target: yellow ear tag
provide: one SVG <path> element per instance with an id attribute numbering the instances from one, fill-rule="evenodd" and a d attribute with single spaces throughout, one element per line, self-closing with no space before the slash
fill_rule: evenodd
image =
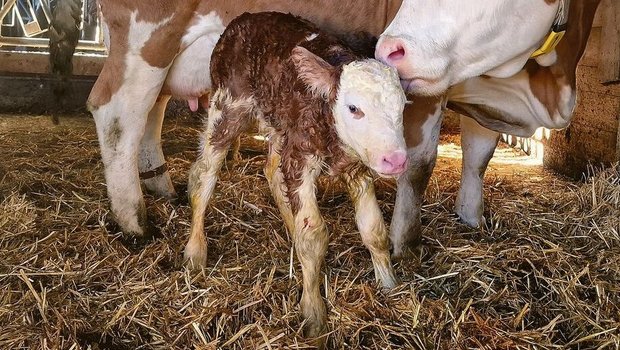
<path id="1" fill-rule="evenodd" d="M 533 52 L 530 58 L 535 58 L 541 55 L 549 53 L 554 50 L 564 36 L 566 32 L 565 30 L 557 32 L 552 30 L 543 44 L 540 48 Z"/>

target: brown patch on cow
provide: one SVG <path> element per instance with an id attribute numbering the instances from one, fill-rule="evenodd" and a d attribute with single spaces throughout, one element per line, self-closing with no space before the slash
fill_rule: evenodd
<path id="1" fill-rule="evenodd" d="M 108 26 L 110 37 L 110 45 L 108 57 L 88 99 L 89 108 L 94 111 L 99 107 L 108 103 L 124 82 L 126 66 L 125 61 L 129 46 L 128 37 L 131 14 L 137 12 L 136 20 L 157 23 L 173 15 L 171 20 L 153 33 L 152 38 L 148 40 L 142 50 L 142 54 L 146 62 L 156 67 L 165 67 L 171 63 L 178 51 L 180 44 L 180 40 L 194 10 L 198 4 L 199 0 L 175 0 L 167 1 L 163 0 L 151 1 L 111 0 L 100 0 L 101 11 L 105 22 Z"/>
<path id="2" fill-rule="evenodd" d="M 222 115 L 210 139 L 217 147 L 227 145 L 250 121 L 252 116 L 261 116 L 266 124 L 281 142 L 281 167 L 289 201 L 294 215 L 302 207 L 297 191 L 303 181 L 304 172 L 309 171 L 308 167 L 325 165 L 331 175 L 337 175 L 359 162 L 345 152 L 335 130 L 332 99 L 327 100 L 309 92 L 306 83 L 297 71 L 292 55 L 295 48 L 301 46 L 304 52 L 310 52 L 328 65 L 334 80 L 338 81 L 343 66 L 355 60 L 368 58 L 349 48 L 336 37 L 320 30 L 311 23 L 296 17 L 279 13 L 263 13 L 253 15 L 245 14 L 232 21 L 221 37 L 213 52 L 211 64 L 211 76 L 214 86 L 223 91 L 228 91 L 233 102 L 224 98 L 213 101 L 214 106 L 222 110 Z M 246 108 L 247 103 L 238 101 L 254 101 L 252 110 Z M 305 40 L 310 34 L 320 34 L 311 41 Z M 336 96 L 338 84 L 334 84 L 331 95 Z M 233 62 L 229 57 L 236 57 Z"/>
<path id="3" fill-rule="evenodd" d="M 171 64 L 174 58 L 179 52 L 182 37 L 193 15 L 198 3 L 198 0 L 192 0 L 174 8 L 172 18 L 166 24 L 154 31 L 150 39 L 147 41 L 142 49 L 141 54 L 146 62 L 155 67 L 164 68 Z"/>
<path id="4" fill-rule="evenodd" d="M 576 84 L 576 71 L 577 65 L 585 50 L 592 26 L 596 10 L 601 0 L 581 0 L 579 1 L 571 1 L 570 6 L 567 30 L 565 35 L 556 48 L 558 59 L 555 65 L 562 71 L 571 87 L 575 88 Z"/>
<path id="5" fill-rule="evenodd" d="M 252 13 L 268 11 L 274 11 L 296 15 L 309 20 L 325 31 L 338 34 L 349 32 L 367 32 L 375 36 L 379 36 L 395 16 L 403 0 L 377 0 L 373 1 L 343 0 L 336 1 L 330 0 L 306 0 L 302 1 L 290 0 L 261 0 L 243 1 L 215 0 L 207 1 L 203 0 L 198 7 L 197 12 L 204 15 L 214 10 L 226 25 L 239 15 L 245 12 Z"/>
<path id="6" fill-rule="evenodd" d="M 532 62 L 527 64 L 526 67 L 529 77 L 529 82 L 530 88 L 533 94 L 545 107 L 552 119 L 558 109 L 558 105 L 560 100 L 560 92 L 561 86 L 558 80 L 562 77 L 556 77 L 553 73 L 551 67 L 542 67 Z"/>
<path id="7" fill-rule="evenodd" d="M 403 120 L 406 144 L 408 148 L 412 148 L 421 144 L 424 139 L 424 134 L 423 125 L 426 121 L 428 117 L 436 114 L 438 109 L 441 109 L 441 97 L 409 97 L 414 99 L 412 105 L 406 105 L 403 114 Z"/>

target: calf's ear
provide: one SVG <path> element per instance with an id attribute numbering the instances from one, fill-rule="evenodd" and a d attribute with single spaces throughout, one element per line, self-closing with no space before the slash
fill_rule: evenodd
<path id="1" fill-rule="evenodd" d="M 331 99 L 335 97 L 335 93 L 337 82 L 336 69 L 326 61 L 311 52 L 304 47 L 296 46 L 292 51 L 291 59 L 295 66 L 300 79 L 305 83 L 310 91 L 317 97 L 321 97 L 327 99 Z"/>

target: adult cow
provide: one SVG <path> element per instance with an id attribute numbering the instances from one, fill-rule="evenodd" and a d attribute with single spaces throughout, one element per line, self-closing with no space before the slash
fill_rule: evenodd
<path id="1" fill-rule="evenodd" d="M 396 257 L 401 255 L 407 246 L 419 240 L 421 231 L 420 211 L 423 195 L 435 163 L 443 105 L 461 113 L 461 133 L 463 156 L 461 184 L 456 201 L 456 212 L 466 224 L 477 228 L 483 221 L 483 202 L 482 189 L 484 173 L 497 145 L 500 132 L 529 138 L 539 126 L 554 129 L 566 127 L 570 123 L 576 102 L 576 68 L 586 46 L 594 16 L 600 0 L 552 0 L 520 1 L 507 0 L 441 1 L 405 0 L 396 17 L 381 36 L 376 52 L 377 58 L 398 69 L 403 85 L 410 93 L 437 97 L 418 98 L 415 102 L 417 118 L 405 120 L 411 168 L 407 174 L 399 179 L 396 205 L 391 227 L 391 237 Z M 557 43 L 565 29 L 565 35 L 555 50 L 549 43 Z"/>
<path id="2" fill-rule="evenodd" d="M 585 45 L 597 0 L 582 0 L 571 5 L 568 37 L 558 51 L 558 63 L 546 69 L 535 62 L 526 63 L 530 54 L 542 43 L 564 3 L 559 0 L 501 0 L 443 1 L 409 0 L 402 1 L 260 0 L 237 1 L 205 0 L 100 0 L 103 22 L 108 30 L 109 56 L 89 98 L 88 104 L 96 122 L 112 212 L 126 234 L 144 235 L 146 228 L 146 211 L 140 187 L 140 177 L 148 190 L 160 196 L 173 197 L 174 192 L 161 150 L 160 135 L 164 109 L 171 95 L 188 99 L 193 109 L 211 85 L 208 72 L 211 51 L 224 27 L 231 19 L 243 12 L 270 10 L 289 12 L 305 17 L 332 31 L 364 30 L 378 35 L 398 12 L 396 19 L 387 30 L 377 51 L 377 56 L 398 69 L 404 77 L 411 92 L 441 97 L 416 98 L 415 106 L 406 110 L 405 121 L 412 166 L 406 177 L 401 177 L 392 227 L 392 236 L 395 254 L 400 255 L 407 244 L 416 241 L 420 233 L 420 208 L 422 197 L 435 162 L 442 109 L 450 98 L 454 107 L 476 118 L 485 126 L 522 135 L 539 125 L 560 127 L 566 124 L 543 122 L 557 119 L 555 115 L 544 119 L 545 111 L 561 110 L 562 121 L 568 119 L 559 81 L 567 80 L 569 88 L 574 90 L 574 69 Z M 457 202 L 457 211 L 465 221 L 474 226 L 480 223 L 482 210 L 481 178 L 497 141 L 497 132 L 486 129 L 469 119 L 463 119 L 464 168 L 462 185 Z M 538 60 L 544 65 L 553 62 L 553 53 Z M 518 133 L 510 125 L 526 125 Z M 502 91 L 502 103 L 498 107 L 497 94 Z M 446 96 L 446 88 L 457 84 Z M 501 79 L 516 73 L 516 77 Z"/>

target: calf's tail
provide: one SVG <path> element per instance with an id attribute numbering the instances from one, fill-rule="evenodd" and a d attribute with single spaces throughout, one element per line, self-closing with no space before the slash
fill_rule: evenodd
<path id="1" fill-rule="evenodd" d="M 56 107 L 57 111 L 61 111 L 66 104 L 71 88 L 69 81 L 73 69 L 72 58 L 76 48 L 80 34 L 80 27 L 82 12 L 82 0 L 57 0 L 52 11 L 52 17 L 49 29 L 50 72 L 53 76 L 52 91 L 55 98 Z M 59 124 L 59 119 L 55 110 L 52 114 L 54 124 Z"/>

